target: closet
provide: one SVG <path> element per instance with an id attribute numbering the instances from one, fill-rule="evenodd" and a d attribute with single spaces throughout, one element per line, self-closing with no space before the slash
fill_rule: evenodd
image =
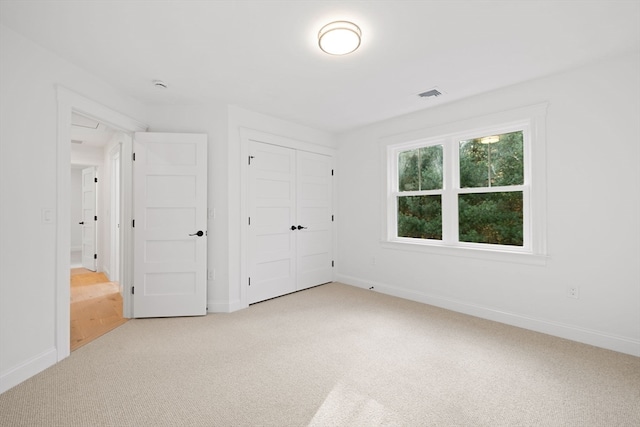
<path id="1" fill-rule="evenodd" d="M 333 273 L 333 240 L 332 181 L 333 173 L 331 156 L 251 140 L 249 145 L 248 190 L 248 248 L 248 304 L 257 302 L 332 281 Z"/>

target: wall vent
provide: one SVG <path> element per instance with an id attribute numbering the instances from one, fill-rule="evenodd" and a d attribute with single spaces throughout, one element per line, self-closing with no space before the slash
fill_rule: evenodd
<path id="1" fill-rule="evenodd" d="M 443 94 L 441 91 L 436 88 L 418 94 L 419 97 L 427 98 L 428 97 L 437 97 Z"/>

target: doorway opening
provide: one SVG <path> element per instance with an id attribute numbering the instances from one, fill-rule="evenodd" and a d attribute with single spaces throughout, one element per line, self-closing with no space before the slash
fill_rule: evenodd
<path id="1" fill-rule="evenodd" d="M 70 352 L 70 222 L 70 182 L 71 132 L 72 114 L 76 113 L 85 117 L 93 119 L 132 136 L 133 132 L 144 132 L 148 127 L 142 123 L 61 86 L 56 86 L 58 108 L 57 166 L 56 249 L 56 305 L 55 336 L 56 358 L 58 362 L 69 356 Z M 130 223 L 132 219 L 131 205 L 132 177 L 132 143 L 131 138 L 121 146 L 121 185 L 121 201 L 129 200 L 129 203 L 120 203 L 121 224 Z M 126 290 L 131 286 L 132 276 L 132 231 L 130 227 L 120 227 L 120 259 L 119 272 L 120 282 Z M 129 292 L 123 292 L 123 317 L 131 317 L 131 300 Z"/>
<path id="2" fill-rule="evenodd" d="M 127 319 L 123 317 L 123 289 L 120 271 L 121 241 L 120 236 L 121 208 L 121 164 L 120 159 L 122 147 L 132 137 L 93 118 L 72 111 L 71 119 L 70 164 L 70 291 L 70 351 L 74 350 L 125 323 Z"/>

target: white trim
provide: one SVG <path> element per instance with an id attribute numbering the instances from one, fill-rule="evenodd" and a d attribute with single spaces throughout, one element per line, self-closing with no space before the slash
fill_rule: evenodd
<path id="1" fill-rule="evenodd" d="M 109 223 L 108 227 L 110 255 L 109 260 L 109 273 L 113 272 L 115 278 L 110 274 L 106 275 L 113 281 L 117 281 L 123 290 L 122 280 L 120 273 L 121 257 L 120 242 L 122 241 L 123 227 L 121 223 L 118 229 L 115 219 L 121 220 L 122 216 L 122 190 L 121 181 L 122 142 L 118 142 L 109 150 L 110 169 L 109 180 L 110 178 L 109 189 L 109 210 L 110 214 L 108 219 Z M 117 204 L 117 213 L 113 207 Z M 113 243 L 117 241 L 117 245 Z"/>
<path id="2" fill-rule="evenodd" d="M 57 351 L 55 348 L 51 348 L 46 351 L 25 361 L 4 373 L 0 378 L 0 394 L 19 384 L 29 378 L 43 371 L 57 362 Z"/>
<path id="3" fill-rule="evenodd" d="M 113 110 L 61 86 L 56 86 L 58 113 L 57 146 L 56 207 L 56 239 L 55 308 L 55 340 L 56 362 L 70 356 L 70 299 L 69 280 L 70 258 L 70 214 L 69 210 L 70 198 L 70 164 L 71 116 L 72 112 L 76 112 L 104 123 L 114 128 L 130 133 L 138 131 L 146 131 L 147 125 Z M 122 278 L 130 282 L 131 278 L 130 266 L 121 265 Z M 123 300 L 125 317 L 129 316 L 130 310 L 130 297 L 125 293 Z M 125 253 L 130 240 L 130 233 L 126 233 L 122 243 Z M 125 167 L 127 143 L 122 150 L 123 169 Z M 123 171 L 122 182 L 130 182 L 130 174 L 125 175 L 126 167 Z M 129 259 L 130 252 L 122 255 Z M 123 215 L 122 222 L 126 221 L 128 217 Z M 122 203 L 126 206 L 131 204 L 129 199 L 129 203 Z"/>
<path id="4" fill-rule="evenodd" d="M 345 284 L 369 290 L 373 287 L 373 291 L 434 306 L 461 313 L 481 318 L 570 340 L 640 357 L 640 340 L 610 334 L 595 330 L 583 328 L 564 323 L 526 316 L 515 313 L 499 310 L 450 298 L 441 297 L 420 292 L 402 289 L 395 286 L 370 280 L 366 280 L 351 276 L 338 274 L 336 280 Z"/>
<path id="5" fill-rule="evenodd" d="M 213 300 L 209 300 L 207 306 L 208 308 L 207 313 L 231 313 L 247 307 L 243 305 L 241 300 L 236 300 L 229 302 L 224 300 L 220 301 Z"/>
<path id="6" fill-rule="evenodd" d="M 425 253 L 429 254 L 453 256 L 491 261 L 517 263 L 522 264 L 543 266 L 547 264 L 548 256 L 514 251 L 504 251 L 500 245 L 481 245 L 483 246 L 469 244 L 469 245 L 450 246 L 433 242 L 426 244 L 417 241 L 419 239 L 406 239 L 399 241 L 380 241 L 382 249 Z"/>

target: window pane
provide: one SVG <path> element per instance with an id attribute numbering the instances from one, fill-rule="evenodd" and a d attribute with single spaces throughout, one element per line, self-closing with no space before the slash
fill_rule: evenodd
<path id="1" fill-rule="evenodd" d="M 484 243 L 523 246 L 523 192 L 512 192 L 459 194 L 459 241 L 464 242 Z"/>
<path id="2" fill-rule="evenodd" d="M 443 174 L 443 164 L 442 155 L 443 149 L 441 145 L 437 145 L 401 152 L 398 155 L 398 191 L 411 191 L 434 190 L 442 188 Z"/>
<path id="3" fill-rule="evenodd" d="M 459 142 L 460 166 L 460 188 L 492 187 L 497 186 L 522 185 L 524 181 L 523 142 L 523 131 L 518 131 L 499 135 L 495 135 L 463 141 Z"/>
<path id="4" fill-rule="evenodd" d="M 398 177 L 399 191 L 419 191 L 419 177 L 418 170 L 419 150 L 417 149 L 412 150 L 399 153 L 398 158 Z"/>
<path id="5" fill-rule="evenodd" d="M 442 189 L 443 173 L 443 149 L 441 145 L 437 145 L 435 146 L 424 147 L 419 149 L 420 177 L 421 186 L 420 190 L 431 190 Z"/>
<path id="6" fill-rule="evenodd" d="M 406 237 L 426 239 L 442 239 L 442 218 L 441 195 L 432 195 L 430 196 L 410 196 L 398 197 L 398 237 Z"/>

